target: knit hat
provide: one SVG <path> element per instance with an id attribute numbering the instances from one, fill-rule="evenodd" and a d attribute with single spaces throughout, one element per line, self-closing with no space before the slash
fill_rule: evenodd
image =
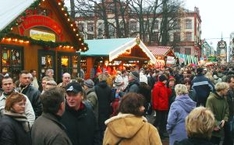
<path id="1" fill-rule="evenodd" d="M 202 68 L 197 68 L 197 74 L 202 74 L 202 73 L 204 69 Z"/>
<path id="2" fill-rule="evenodd" d="M 68 84 L 65 88 L 66 92 L 72 92 L 77 94 L 78 93 L 83 91 L 81 85 L 78 83 L 76 82 L 72 82 Z"/>
<path id="3" fill-rule="evenodd" d="M 169 79 L 169 81 L 175 81 L 175 78 L 172 76 L 170 76 Z"/>
<path id="4" fill-rule="evenodd" d="M 167 78 L 166 76 L 162 74 L 162 75 L 159 76 L 159 81 L 162 82 L 168 79 Z"/>
<path id="5" fill-rule="evenodd" d="M 94 82 L 90 79 L 88 79 L 84 81 L 84 85 L 88 87 L 89 88 L 93 88 L 94 84 Z"/>
<path id="6" fill-rule="evenodd" d="M 139 80 L 139 73 L 135 71 L 131 72 L 128 74 L 131 75 L 133 79 L 138 80 Z"/>

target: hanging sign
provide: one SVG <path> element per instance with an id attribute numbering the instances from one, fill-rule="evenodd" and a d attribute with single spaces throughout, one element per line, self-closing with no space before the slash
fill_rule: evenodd
<path id="1" fill-rule="evenodd" d="M 50 29 L 56 33 L 59 37 L 59 38 L 62 42 L 63 37 L 62 33 L 62 29 L 60 25 L 54 20 L 47 16 L 39 15 L 29 15 L 31 16 L 27 16 L 21 19 L 23 19 L 22 23 L 18 26 L 18 28 L 21 36 L 22 35 L 23 37 L 25 30 L 26 30 L 30 29 L 34 27 L 45 27 Z"/>
<path id="2" fill-rule="evenodd" d="M 35 30 L 30 30 L 30 37 L 33 39 L 37 40 L 50 41 L 55 42 L 56 41 L 56 37 L 55 34 L 41 31 Z"/>

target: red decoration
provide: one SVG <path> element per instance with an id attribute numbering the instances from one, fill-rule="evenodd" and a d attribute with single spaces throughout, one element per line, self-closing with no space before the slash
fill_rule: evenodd
<path id="1" fill-rule="evenodd" d="M 60 25 L 55 21 L 49 17 L 41 15 L 30 15 L 32 16 L 28 16 L 24 17 L 22 22 L 18 27 L 20 33 L 23 37 L 25 30 L 35 27 L 40 26 L 46 27 L 52 30 L 58 35 L 60 40 L 62 41 L 63 39 L 62 29 Z"/>

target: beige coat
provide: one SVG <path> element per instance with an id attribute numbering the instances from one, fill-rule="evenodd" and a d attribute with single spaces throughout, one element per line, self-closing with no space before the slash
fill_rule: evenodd
<path id="1" fill-rule="evenodd" d="M 131 114 L 121 114 L 121 113 L 109 119 L 104 123 L 108 126 L 107 127 L 104 135 L 103 144 L 104 145 L 116 145 L 121 139 L 120 145 L 162 145 L 162 143 L 157 130 L 154 126 L 147 122 L 146 118 L 144 117 L 137 117 Z"/>

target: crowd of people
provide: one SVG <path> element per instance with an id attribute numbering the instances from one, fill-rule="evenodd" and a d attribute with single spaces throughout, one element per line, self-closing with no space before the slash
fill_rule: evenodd
<path id="1" fill-rule="evenodd" d="M 98 72 L 96 76 L 92 78 L 72 78 L 68 72 L 64 73 L 61 78 L 62 82 L 55 82 L 53 69 L 48 69 L 45 76 L 40 80 L 37 79 L 36 70 L 22 70 L 17 80 L 13 79 L 9 73 L 0 75 L 0 144 L 35 145 L 101 145 L 114 145 L 121 144 L 134 145 L 138 144 L 145 145 L 162 145 L 162 139 L 169 138 L 169 145 L 191 145 L 196 144 L 219 145 L 233 145 L 234 109 L 234 73 L 230 67 L 194 67 L 189 66 L 185 67 L 178 67 L 174 67 L 157 69 L 141 68 L 142 69 L 133 68 L 129 71 L 116 71 L 116 75 L 110 75 L 107 71 L 103 72 Z M 155 116 L 152 122 L 147 121 L 148 116 Z"/>

